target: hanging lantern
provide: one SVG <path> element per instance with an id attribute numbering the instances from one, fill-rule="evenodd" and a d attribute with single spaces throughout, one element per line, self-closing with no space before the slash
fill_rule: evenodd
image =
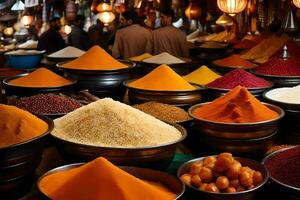
<path id="1" fill-rule="evenodd" d="M 293 0 L 293 3 L 296 7 L 300 8 L 300 0 Z"/>
<path id="2" fill-rule="evenodd" d="M 186 15 L 188 19 L 198 19 L 200 17 L 201 13 L 201 9 L 199 5 L 197 5 L 199 4 L 193 1 L 190 1 L 188 6 L 186 10 L 185 11 L 185 15 Z"/>
<path id="3" fill-rule="evenodd" d="M 111 23 L 115 18 L 115 16 L 113 12 L 108 12 L 104 11 L 106 12 L 102 12 L 98 14 L 98 17 L 101 22 L 104 23 L 105 26 L 108 26 L 110 22 Z"/>
<path id="4" fill-rule="evenodd" d="M 14 31 L 13 27 L 8 27 L 4 29 L 3 34 L 6 36 L 12 36 L 14 32 Z"/>
<path id="5" fill-rule="evenodd" d="M 26 27 L 28 27 L 32 24 L 34 19 L 33 16 L 29 15 L 25 15 L 20 19 L 22 20 L 20 20 L 22 24 Z"/>
<path id="6" fill-rule="evenodd" d="M 247 4 L 247 0 L 217 0 L 217 4 L 220 10 L 231 15 L 233 15 L 241 12 L 246 8 Z"/>
<path id="7" fill-rule="evenodd" d="M 97 7 L 97 11 L 100 12 L 112 11 L 112 7 L 107 3 L 103 2 L 104 3 L 100 3 Z"/>

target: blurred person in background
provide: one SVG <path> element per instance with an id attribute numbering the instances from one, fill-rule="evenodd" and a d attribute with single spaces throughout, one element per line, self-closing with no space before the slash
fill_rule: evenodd
<path id="1" fill-rule="evenodd" d="M 37 50 L 45 50 L 47 54 L 48 53 L 52 53 L 62 49 L 67 46 L 64 40 L 60 34 L 59 31 L 61 27 L 60 18 L 52 18 L 49 23 L 50 28 L 39 37 L 38 42 Z"/>
<path id="2" fill-rule="evenodd" d="M 139 18 L 137 14 L 134 10 L 130 10 L 123 12 L 120 16 L 119 21 L 123 28 L 120 29 L 116 31 L 115 40 L 114 44 L 112 48 L 112 55 L 116 58 L 123 58 L 125 59 L 131 57 L 140 55 L 146 52 L 146 46 L 149 41 L 151 37 L 151 32 L 144 27 L 139 24 Z"/>
<path id="3" fill-rule="evenodd" d="M 82 50 L 86 51 L 93 45 L 92 42 L 89 37 L 87 32 L 85 30 L 84 32 L 85 17 L 81 15 L 77 15 L 73 25 L 72 26 L 72 30 L 68 38 L 69 45 L 73 46 Z"/>
<path id="4" fill-rule="evenodd" d="M 151 49 L 152 53 L 155 55 L 159 54 L 163 52 L 167 52 L 172 55 L 178 57 L 188 57 L 189 53 L 188 52 L 186 37 L 186 34 L 181 30 L 172 26 L 173 19 L 174 15 L 174 11 L 172 9 L 168 8 L 167 9 L 161 10 L 160 18 L 162 27 L 152 31 L 152 36 L 150 41 L 147 46 L 147 49 Z"/>

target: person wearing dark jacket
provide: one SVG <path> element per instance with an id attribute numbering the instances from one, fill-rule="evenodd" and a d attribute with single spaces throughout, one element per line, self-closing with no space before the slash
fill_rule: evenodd
<path id="1" fill-rule="evenodd" d="M 59 31 L 61 27 L 60 20 L 60 18 L 54 18 L 50 20 L 50 28 L 39 37 L 38 42 L 37 49 L 40 50 L 45 50 L 47 54 L 48 53 L 52 53 L 62 49 L 67 46 L 66 45 L 65 42 L 61 35 L 60 35 Z"/>

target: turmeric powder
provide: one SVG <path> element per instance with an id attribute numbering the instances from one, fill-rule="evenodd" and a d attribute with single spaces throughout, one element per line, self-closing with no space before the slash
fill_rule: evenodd
<path id="1" fill-rule="evenodd" d="M 28 112 L 18 108 L 14 106 L 10 106 L 2 104 L 0 104 L 0 148 L 8 146 L 29 140 L 38 136 L 44 133 L 49 129 L 47 123 Z"/>
<path id="2" fill-rule="evenodd" d="M 203 65 L 198 69 L 185 76 L 183 76 L 184 79 L 189 82 L 199 84 L 201 85 L 205 85 L 221 77 L 221 76 L 216 73 L 207 67 L 208 66 Z"/>
<path id="3" fill-rule="evenodd" d="M 190 84 L 179 75 L 167 65 L 163 64 L 153 70 L 149 73 L 143 77 L 128 84 L 131 87 L 139 89 L 152 90 L 170 91 L 191 90 L 195 90 L 196 88 Z"/>
<path id="4" fill-rule="evenodd" d="M 45 68 L 39 68 L 33 72 L 23 77 L 22 77 L 9 81 L 9 83 L 16 86 L 31 87 L 39 88 L 40 87 L 58 87 L 72 84 L 73 82 L 60 76 L 49 70 Z"/>
<path id="5" fill-rule="evenodd" d="M 109 70 L 127 68 L 129 67 L 115 59 L 99 46 L 96 45 L 91 48 L 85 53 L 81 56 L 74 60 L 62 65 L 62 68 L 74 69 L 85 70 Z"/>
<path id="6" fill-rule="evenodd" d="M 219 98 L 208 104 L 198 108 L 194 110 L 193 114 L 197 117 L 208 120 L 216 122 L 235 123 L 249 123 L 260 122 L 275 119 L 280 115 L 278 113 L 270 109 L 264 105 L 249 92 L 245 87 L 237 86 L 225 95 Z"/>
<path id="7" fill-rule="evenodd" d="M 42 192 L 52 199 L 59 200 L 87 200 L 85 199 L 94 200 L 108 200 L 112 199 L 117 200 L 171 200 L 175 199 L 175 194 L 171 192 L 166 188 L 142 180 L 131 175 L 119 168 L 115 166 L 104 158 L 101 157 L 79 167 L 68 170 L 50 174 L 41 179 L 39 186 Z"/>

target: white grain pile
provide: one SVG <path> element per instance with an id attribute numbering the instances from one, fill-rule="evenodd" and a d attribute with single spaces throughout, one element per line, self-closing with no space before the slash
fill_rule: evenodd
<path id="1" fill-rule="evenodd" d="M 159 54 L 143 60 L 143 62 L 149 63 L 160 64 L 171 64 L 184 63 L 186 62 L 166 52 L 162 52 L 164 53 Z"/>
<path id="2" fill-rule="evenodd" d="M 266 96 L 271 99 L 278 101 L 287 103 L 300 104 L 300 85 L 293 87 L 289 87 L 274 89 L 269 92 L 266 93 Z"/>
<path id="3" fill-rule="evenodd" d="M 83 51 L 75 47 L 69 46 L 67 47 L 65 47 L 65 48 L 53 53 L 48 55 L 48 57 L 59 58 L 74 58 L 79 57 L 85 53 L 85 51 Z"/>
<path id="4" fill-rule="evenodd" d="M 38 41 L 33 40 L 29 40 L 27 41 L 24 43 L 23 43 L 18 46 L 19 48 L 28 49 L 33 49 L 37 48 L 38 42 Z"/>
<path id="5" fill-rule="evenodd" d="M 40 54 L 44 53 L 44 51 L 32 50 L 23 50 L 22 49 L 18 50 L 10 51 L 4 54 L 11 55 L 33 55 Z"/>
<path id="6" fill-rule="evenodd" d="M 58 119 L 54 120 L 55 128 L 52 134 L 58 137 L 75 143 L 93 145 L 91 146 L 114 147 L 121 147 L 125 148 L 136 147 L 143 147 L 160 145 L 174 142 L 180 139 L 182 135 L 177 129 L 159 120 L 132 107 L 109 98 L 104 98 L 90 104 L 82 107 Z"/>

